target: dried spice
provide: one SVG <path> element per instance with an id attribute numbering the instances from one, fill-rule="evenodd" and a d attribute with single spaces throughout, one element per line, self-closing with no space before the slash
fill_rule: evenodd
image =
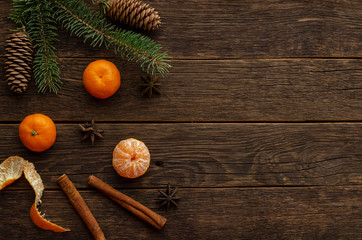
<path id="1" fill-rule="evenodd" d="M 154 212 L 150 209 L 128 196 L 118 191 L 106 183 L 96 177 L 91 175 L 88 179 L 88 184 L 93 187 L 99 190 L 104 194 L 133 214 L 142 220 L 146 222 L 154 227 L 159 230 L 163 228 L 167 220 L 166 218 Z"/>
<path id="2" fill-rule="evenodd" d="M 159 83 L 159 79 L 157 76 L 145 75 L 144 76 L 140 76 L 143 81 L 143 83 L 139 85 L 143 89 L 141 93 L 141 96 L 144 96 L 146 93 L 149 98 L 151 97 L 153 93 L 161 94 L 161 91 L 159 90 L 159 86 L 163 85 Z"/>
<path id="3" fill-rule="evenodd" d="M 160 190 L 159 191 L 162 196 L 160 199 L 163 202 L 160 204 L 160 208 L 161 207 L 165 205 L 166 205 L 166 210 L 168 210 L 171 206 L 172 204 L 177 207 L 178 207 L 178 204 L 174 201 L 180 199 L 179 197 L 175 197 L 176 192 L 177 194 L 178 187 L 177 187 L 172 190 L 169 182 L 167 186 L 166 192 L 164 192 Z"/>
<path id="4" fill-rule="evenodd" d="M 91 123 L 86 122 L 84 126 L 79 124 L 80 127 L 82 131 L 83 132 L 85 133 L 83 138 L 82 141 L 87 140 L 85 139 L 90 138 L 93 146 L 95 139 L 96 136 L 100 138 L 104 139 L 103 135 L 101 134 L 105 131 L 96 128 L 95 124 L 95 120 L 93 118 L 91 122 Z"/>
<path id="5" fill-rule="evenodd" d="M 63 174 L 62 176 L 57 179 L 57 182 L 60 187 L 68 198 L 74 208 L 82 219 L 89 230 L 93 236 L 95 240 L 106 240 L 106 239 L 98 223 L 82 197 L 79 192 L 71 181 L 66 174 Z"/>

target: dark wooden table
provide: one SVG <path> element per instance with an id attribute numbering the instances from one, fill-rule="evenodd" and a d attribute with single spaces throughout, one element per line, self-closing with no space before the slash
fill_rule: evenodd
<path id="1" fill-rule="evenodd" d="M 34 200 L 34 194 L 24 177 L 0 192 L 0 239 L 92 239 L 91 235 L 56 183 L 56 179 L 65 172 L 70 177 L 89 206 L 108 239 L 362 239 L 362 13 L 362 0 L 345 1 L 329 0 L 303 1 L 281 0 L 266 1 L 256 0 L 153 0 L 152 4 L 161 14 L 163 26 L 150 36 L 162 44 L 173 58 L 171 73 L 162 80 L 164 95 L 149 99 L 141 97 L 138 87 L 142 73 L 136 64 L 122 61 L 120 57 L 102 48 L 92 48 L 63 30 L 59 31 L 61 41 L 56 44 L 64 84 L 59 94 L 38 94 L 35 84 L 31 83 L 27 93 L 21 96 L 13 95 L 3 82 L 0 86 L 0 159 L 4 160 L 11 155 L 19 155 L 34 163 L 45 184 L 42 209 L 53 222 L 72 230 L 67 233 L 55 233 L 40 229 L 33 224 L 29 216 L 29 210 Z M 143 177 L 131 181 L 117 175 L 111 164 L 113 147 L 121 140 L 130 137 L 140 139 L 146 143 L 151 153 L 151 166 Z M 169 219 L 165 227 L 160 233 L 148 226 L 97 191 L 87 186 L 87 179 L 91 173 Z M 82 73 L 88 63 L 97 59 L 106 59 L 115 63 L 122 73 L 122 86 L 114 96 L 106 100 L 96 100 L 85 91 L 82 82 Z M 18 137 L 18 125 L 25 116 L 37 112 L 46 114 L 55 120 L 58 133 L 55 145 L 48 151 L 34 154 L 23 147 Z M 105 130 L 105 139 L 99 141 L 93 146 L 88 142 L 82 142 L 78 124 L 93 119 Z M 167 183 L 179 187 L 179 207 L 167 211 L 158 208 L 158 189 L 165 189 Z M 0 0 L 0 46 L 3 53 L 5 39 L 14 25 L 7 19 L 10 8 L 10 0 Z M 2 52 L 1 63 L 5 60 Z"/>

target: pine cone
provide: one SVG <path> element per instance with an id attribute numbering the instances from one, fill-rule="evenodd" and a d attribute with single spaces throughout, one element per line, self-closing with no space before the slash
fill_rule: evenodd
<path id="1" fill-rule="evenodd" d="M 5 50 L 5 61 L 4 65 L 5 71 L 5 77 L 7 84 L 10 88 L 13 91 L 20 94 L 26 91 L 28 84 L 31 79 L 32 65 L 33 59 L 32 54 L 33 50 L 32 45 L 27 35 L 22 31 L 9 35 L 9 37 L 6 41 Z"/>
<path id="2" fill-rule="evenodd" d="M 156 11 L 148 4 L 135 0 L 109 0 L 109 6 L 107 10 L 107 15 L 113 22 L 127 24 L 132 27 L 142 29 L 148 31 L 153 31 L 157 29 L 161 25 L 160 17 Z"/>

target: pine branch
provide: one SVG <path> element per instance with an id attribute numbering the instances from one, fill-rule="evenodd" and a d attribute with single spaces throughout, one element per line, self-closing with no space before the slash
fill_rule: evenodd
<path id="1" fill-rule="evenodd" d="M 91 40 L 90 45 L 94 47 L 99 46 L 113 47 L 115 52 L 121 54 L 121 56 L 129 61 L 141 62 L 142 69 L 153 75 L 159 74 L 163 75 L 168 73 L 170 58 L 167 54 L 167 52 L 161 52 L 162 46 L 156 43 L 149 38 L 140 34 L 125 30 L 120 29 L 111 23 L 107 23 L 106 18 L 97 12 L 91 10 L 87 4 L 80 0 L 53 0 L 53 1 L 57 7 L 55 13 L 57 21 L 62 24 L 69 31 L 79 37 L 83 37 L 86 42 L 89 38 Z"/>
<path id="2" fill-rule="evenodd" d="M 55 93 L 60 89 L 61 80 L 60 79 L 60 71 L 56 59 L 54 43 L 57 38 L 55 23 L 53 16 L 51 2 L 44 0 L 35 0 L 27 2 L 29 6 L 26 11 L 30 15 L 27 24 L 28 32 L 32 40 L 35 49 L 34 64 L 33 68 L 35 81 L 38 87 L 38 91 L 44 93 L 48 90 Z"/>
<path id="3" fill-rule="evenodd" d="M 29 14 L 25 14 L 28 0 L 13 0 L 12 5 L 12 11 L 9 18 L 15 22 L 15 23 L 20 25 L 21 27 L 26 26 L 26 22 L 28 18 L 29 20 Z"/>
<path id="4" fill-rule="evenodd" d="M 60 89 L 60 73 L 56 59 L 54 43 L 57 39 L 55 23 L 53 16 L 51 2 L 47 0 L 13 0 L 13 10 L 10 18 L 16 23 L 25 26 L 27 34 L 28 34 L 35 50 L 33 66 L 33 70 L 35 82 L 37 84 L 39 92 L 44 93 L 48 90 L 55 93 Z"/>
<path id="5" fill-rule="evenodd" d="M 95 4 L 93 5 L 98 4 L 100 9 L 100 13 L 104 16 L 106 15 L 107 10 L 110 5 L 109 0 L 92 0 L 92 3 Z"/>

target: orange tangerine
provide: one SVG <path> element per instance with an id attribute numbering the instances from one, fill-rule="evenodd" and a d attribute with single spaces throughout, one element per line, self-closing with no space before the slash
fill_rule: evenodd
<path id="1" fill-rule="evenodd" d="M 117 173 L 123 177 L 130 178 L 136 178 L 142 176 L 146 172 L 149 167 L 150 163 L 150 155 L 149 151 L 147 147 L 143 142 L 132 138 L 120 141 L 115 148 L 113 154 L 113 166 Z"/>
<path id="2" fill-rule="evenodd" d="M 93 96 L 100 99 L 105 99 L 111 96 L 119 89 L 121 82 L 121 76 L 119 71 L 113 63 L 106 60 L 99 60 L 92 62 L 88 65 L 84 71 L 83 76 L 83 83 L 86 90 Z"/>
<path id="3" fill-rule="evenodd" d="M 37 152 L 41 152 L 46 150 L 50 148 L 54 143 L 56 139 L 56 127 L 52 119 L 45 115 L 37 113 L 38 114 L 33 114 L 28 116 L 23 120 L 19 126 L 19 135 L 20 139 L 24 146 L 28 148 L 29 150 Z"/>

